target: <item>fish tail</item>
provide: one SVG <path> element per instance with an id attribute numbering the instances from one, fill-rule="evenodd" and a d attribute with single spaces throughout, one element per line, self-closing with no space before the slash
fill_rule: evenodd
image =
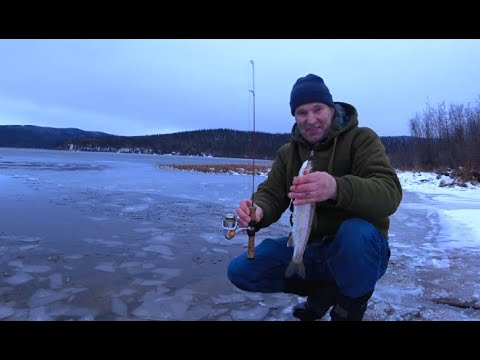
<path id="1" fill-rule="evenodd" d="M 296 262 L 291 261 L 287 268 L 285 272 L 285 277 L 289 278 L 296 274 L 300 277 L 300 278 L 305 279 L 306 274 L 305 273 L 305 267 L 303 261 L 299 263 L 294 263 Z"/>

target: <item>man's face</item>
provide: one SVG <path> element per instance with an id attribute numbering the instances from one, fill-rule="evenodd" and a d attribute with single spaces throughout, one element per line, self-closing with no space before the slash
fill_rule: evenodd
<path id="1" fill-rule="evenodd" d="M 315 144 L 322 140 L 331 126 L 335 111 L 334 108 L 319 102 L 315 102 L 302 105 L 296 108 L 295 115 L 296 122 L 302 136 L 311 144 Z"/>

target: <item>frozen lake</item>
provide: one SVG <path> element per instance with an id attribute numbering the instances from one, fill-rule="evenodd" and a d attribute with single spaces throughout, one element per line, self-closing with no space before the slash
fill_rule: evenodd
<path id="1" fill-rule="evenodd" d="M 226 241 L 221 226 L 222 214 L 234 210 L 240 200 L 251 196 L 252 176 L 208 174 L 157 168 L 156 164 L 190 164 L 251 163 L 251 160 L 175 156 L 59 151 L 0 148 L 0 319 L 11 320 L 294 320 L 290 313 L 292 307 L 304 299 L 293 295 L 248 293 L 235 289 L 226 278 L 227 262 L 246 248 L 247 236 L 241 235 Z M 480 288 L 477 283 L 480 273 L 478 257 L 478 224 L 467 225 L 462 219 L 478 216 L 480 205 L 477 197 L 449 194 L 429 194 L 405 191 L 401 207 L 392 218 L 391 235 L 392 259 L 387 273 L 379 283 L 364 320 L 480 320 Z M 283 236 L 289 232 L 288 213 L 278 223 L 256 235 L 256 243 L 269 236 Z M 265 178 L 256 176 L 256 186 Z M 271 163 L 257 160 L 260 165 Z"/>

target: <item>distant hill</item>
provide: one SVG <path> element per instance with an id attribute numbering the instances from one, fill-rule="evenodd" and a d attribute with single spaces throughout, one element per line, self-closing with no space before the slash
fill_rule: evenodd
<path id="1" fill-rule="evenodd" d="M 74 128 L 56 128 L 26 125 L 0 125 L 0 147 L 36 148 L 55 149 L 59 144 L 67 139 L 77 139 L 86 137 L 90 138 L 115 136 L 106 133 L 93 131 L 85 131 Z"/>

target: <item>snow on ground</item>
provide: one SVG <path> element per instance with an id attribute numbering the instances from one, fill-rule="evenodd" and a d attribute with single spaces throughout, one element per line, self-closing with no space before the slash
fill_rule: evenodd
<path id="1" fill-rule="evenodd" d="M 478 190 L 480 186 L 469 183 L 466 184 L 466 188 L 456 185 L 451 187 L 448 185 L 454 184 L 454 179 L 445 175 L 439 175 L 434 173 L 424 172 L 397 171 L 398 176 L 404 190 L 424 192 L 431 193 L 431 192 L 438 193 L 451 193 L 451 189 L 455 192 L 461 192 L 469 190 Z"/>

